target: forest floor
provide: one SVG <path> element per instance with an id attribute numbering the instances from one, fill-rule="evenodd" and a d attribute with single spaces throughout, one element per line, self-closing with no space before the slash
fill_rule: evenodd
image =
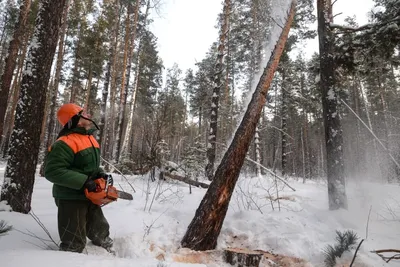
<path id="1" fill-rule="evenodd" d="M 269 260 L 263 259 L 262 266 L 324 266 L 324 251 L 327 245 L 335 245 L 336 231 L 353 230 L 364 241 L 358 253 L 354 266 L 400 266 L 400 261 L 393 260 L 386 264 L 377 254 L 370 251 L 381 249 L 400 249 L 400 186 L 368 182 L 352 182 L 347 184 L 347 192 L 349 203 L 349 210 L 328 211 L 327 184 L 322 181 L 309 181 L 305 183 L 300 179 L 291 178 L 287 182 L 297 190 L 293 191 L 277 180 L 278 191 L 272 176 L 250 177 L 240 176 L 218 240 L 217 252 L 230 247 L 269 251 L 272 255 Z M 49 241 L 47 235 L 35 220 L 34 215 L 40 220 L 49 232 L 55 243 L 59 242 L 57 227 L 57 210 L 51 194 L 52 184 L 38 174 L 36 177 L 32 202 L 32 213 L 26 215 L 9 211 L 9 207 L 0 202 L 0 220 L 4 220 L 14 228 L 5 235 L 0 236 L 0 258 L 2 267 L 43 267 L 50 266 L 64 267 L 79 266 L 92 267 L 111 266 L 115 267 L 136 266 L 150 267 L 207 266 L 225 266 L 219 253 L 195 253 L 179 247 L 182 238 L 206 190 L 192 187 L 190 192 L 188 185 L 175 181 L 161 181 L 149 182 L 148 176 L 126 176 L 136 191 L 135 194 L 124 178 L 117 174 L 113 174 L 115 184 L 128 192 L 132 192 L 134 197 L 133 201 L 119 200 L 104 207 L 104 213 L 111 226 L 111 236 L 115 241 L 116 256 L 111 255 L 102 249 L 88 243 L 84 253 L 80 254 L 57 251 L 56 244 Z M 349 253 L 344 253 L 336 266 L 349 266 L 354 253 L 354 249 Z M 4 176 L 5 162 L 0 164 L 0 185 Z M 288 256 L 285 260 L 275 254 Z M 292 259 L 291 263 L 282 263 Z"/>

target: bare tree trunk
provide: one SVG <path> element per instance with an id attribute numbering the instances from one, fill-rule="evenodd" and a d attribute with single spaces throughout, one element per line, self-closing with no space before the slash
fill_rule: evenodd
<path id="1" fill-rule="evenodd" d="M 45 158 L 48 152 L 48 149 L 55 140 L 56 138 L 55 132 L 56 120 L 56 104 L 58 96 L 58 91 L 63 63 L 63 61 L 65 50 L 64 46 L 66 37 L 68 22 L 67 24 L 67 20 L 69 9 L 69 4 L 71 0 L 66 0 L 66 6 L 63 13 L 62 22 L 59 41 L 58 46 L 57 60 L 56 65 L 56 70 L 54 76 L 53 85 L 50 90 L 51 90 L 50 97 L 51 97 L 50 104 L 49 123 L 48 123 L 46 139 L 44 140 L 46 150 L 45 151 Z M 39 173 L 44 177 L 44 164 L 42 164 Z"/>
<path id="2" fill-rule="evenodd" d="M 42 0 L 36 22 L 35 32 L 31 44 L 21 84 L 21 89 L 19 99 L 19 105 L 17 105 L 15 127 L 11 137 L 10 155 L 5 172 L 5 178 L 1 193 L 1 200 L 6 200 L 15 212 L 28 213 L 31 209 L 31 200 L 33 189 L 37 161 L 40 144 L 40 138 L 41 122 L 45 112 L 44 108 L 46 99 L 46 91 L 50 75 L 52 62 L 57 44 L 61 22 L 61 18 L 65 5 L 65 0 L 51 1 L 53 0 Z"/>
<path id="3" fill-rule="evenodd" d="M 93 73 L 92 68 L 92 62 L 90 62 L 89 65 L 89 69 L 88 74 L 87 83 L 85 87 L 86 94 L 85 98 L 85 102 L 84 106 L 85 106 L 88 113 L 90 114 L 91 112 L 91 108 L 90 101 L 91 97 Z"/>
<path id="4" fill-rule="evenodd" d="M 4 133 L 5 138 L 2 143 L 3 156 L 5 159 L 8 152 L 9 142 L 11 137 L 11 133 L 14 126 L 15 112 L 19 96 L 19 90 L 23 72 L 23 68 L 27 52 L 28 46 L 28 41 L 31 37 L 33 33 L 28 31 L 24 39 L 24 45 L 21 53 L 19 57 L 18 62 L 17 73 L 13 81 L 12 88 L 9 98 L 9 103 L 11 103 L 11 107 L 8 108 L 5 118 Z"/>
<path id="5" fill-rule="evenodd" d="M 205 169 L 205 173 L 209 180 L 212 180 L 214 173 L 214 167 L 216 155 L 216 146 L 218 123 L 219 101 L 220 95 L 220 91 L 222 84 L 222 78 L 224 67 L 224 61 L 227 31 L 229 23 L 230 9 L 230 0 L 225 0 L 223 9 L 224 17 L 223 24 L 221 25 L 218 50 L 217 61 L 215 66 L 214 81 L 214 85 L 212 99 L 211 111 L 210 124 L 209 135 L 208 140 L 207 155 L 208 162 Z"/>
<path id="6" fill-rule="evenodd" d="M 114 20 L 114 24 L 111 30 L 113 34 L 112 39 L 113 44 L 110 44 L 109 53 L 109 59 L 107 63 L 107 69 L 105 77 L 105 81 L 104 86 L 102 92 L 102 96 L 100 120 L 99 129 L 100 127 L 99 141 L 100 139 L 102 150 L 102 154 L 105 153 L 108 141 L 107 140 L 107 136 L 106 127 L 107 129 L 106 120 L 106 115 L 107 103 L 110 81 L 112 72 L 115 68 L 115 63 L 116 59 L 118 42 L 119 28 L 120 19 L 119 10 L 119 0 L 116 0 L 114 4 L 114 15 L 119 18 Z"/>
<path id="7" fill-rule="evenodd" d="M 125 115 L 126 105 L 126 101 L 128 86 L 126 86 L 125 81 L 128 80 L 127 73 L 130 74 L 130 71 L 127 71 L 131 64 L 131 48 L 133 44 L 130 45 L 131 26 L 130 24 L 131 16 L 133 12 L 133 8 L 131 3 L 128 3 L 127 14 L 125 22 L 125 39 L 124 50 L 123 69 L 121 85 L 120 96 L 120 110 L 118 116 L 118 129 L 116 141 L 116 162 L 119 162 L 121 146 L 122 146 L 122 138 L 123 126 Z M 137 1 L 137 6 L 139 5 L 139 1 Z M 129 59 L 129 64 L 127 63 Z"/>
<path id="8" fill-rule="evenodd" d="M 281 155 L 281 159 L 282 177 L 285 177 L 287 169 L 287 158 L 288 148 L 287 139 L 288 129 L 287 125 L 288 113 L 288 82 L 285 80 L 287 79 L 285 70 L 282 70 L 282 98 L 281 119 L 281 151 L 282 151 Z"/>
<path id="9" fill-rule="evenodd" d="M 126 139 L 127 132 L 129 134 L 128 128 L 128 124 L 132 125 L 133 115 L 133 107 L 135 103 L 136 95 L 136 88 L 137 82 L 135 79 L 132 94 L 130 106 L 130 111 L 129 115 L 131 119 L 129 122 L 126 122 L 125 114 L 126 112 L 128 91 L 130 82 L 130 78 L 132 66 L 132 59 L 134 52 L 136 38 L 136 34 L 139 16 L 140 2 L 141 1 L 137 1 L 135 6 L 133 26 L 132 33 L 131 44 L 128 56 L 129 62 L 128 60 L 126 83 L 125 88 L 126 86 L 126 93 L 124 98 L 124 102 L 122 107 L 124 116 L 120 117 L 120 130 L 121 128 L 119 139 L 120 141 L 119 146 L 119 150 L 123 151 L 126 146 L 129 142 Z M 147 22 L 147 18 L 150 6 L 150 2 L 148 1 L 145 14 L 144 21 L 146 26 Z M 137 80 L 139 75 L 136 75 Z M 138 55 L 138 62 L 140 62 Z"/>
<path id="10" fill-rule="evenodd" d="M 79 71 L 79 63 L 80 53 L 81 41 L 83 33 L 82 25 L 79 25 L 79 30 L 78 39 L 76 44 L 75 53 L 74 66 L 72 70 L 72 82 L 71 86 L 70 99 L 69 101 L 72 103 L 76 103 L 77 101 L 76 97 L 78 93 L 78 87 L 80 86 Z"/>
<path id="11" fill-rule="evenodd" d="M 195 250 L 208 250 L 216 247 L 219 234 L 228 209 L 229 203 L 248 149 L 254 135 L 256 126 L 259 120 L 262 109 L 266 101 L 266 97 L 277 67 L 288 36 L 289 31 L 294 17 L 296 2 L 297 1 L 293 0 L 288 17 L 284 27 L 279 38 L 276 42 L 275 47 L 265 68 L 242 120 L 234 136 L 233 140 L 216 171 L 215 176 L 200 205 L 181 242 L 182 247 L 186 247 Z"/>
<path id="12" fill-rule="evenodd" d="M 329 201 L 329 209 L 334 210 L 342 208 L 347 209 L 347 199 L 345 187 L 343 156 L 343 141 L 341 121 L 338 112 L 338 96 L 335 87 L 335 76 L 333 52 L 334 37 L 330 25 L 333 21 L 331 0 L 317 0 L 318 20 L 318 29 L 320 57 L 320 69 L 321 79 L 320 83 L 322 92 L 322 101 L 324 121 L 327 162 L 328 189 Z"/>
<path id="13" fill-rule="evenodd" d="M 31 4 L 31 0 L 24 0 L 23 4 L 20 7 L 20 12 L 13 36 L 13 38 L 10 42 L 8 49 L 8 53 L 5 60 L 5 64 L 4 71 L 1 78 L 0 97 L 0 142 L 1 144 L 3 133 L 4 121 L 7 108 L 7 102 L 14 71 L 15 69 L 18 53 L 24 33 L 26 29 L 26 23 L 30 9 Z"/>

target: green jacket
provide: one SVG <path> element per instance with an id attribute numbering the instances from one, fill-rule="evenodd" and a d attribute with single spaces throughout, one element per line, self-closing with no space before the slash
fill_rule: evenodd
<path id="1" fill-rule="evenodd" d="M 57 199 L 87 199 L 84 193 L 83 186 L 89 176 L 94 176 L 103 171 L 100 167 L 100 152 L 99 145 L 92 134 L 95 130 L 87 130 L 83 128 L 75 128 L 70 130 L 65 130 L 52 146 L 49 150 L 45 160 L 44 174 L 46 179 L 53 183 L 53 197 Z"/>

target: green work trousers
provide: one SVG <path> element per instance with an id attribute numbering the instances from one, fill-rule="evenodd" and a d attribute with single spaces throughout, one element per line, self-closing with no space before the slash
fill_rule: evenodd
<path id="1" fill-rule="evenodd" d="M 56 204 L 58 208 L 58 230 L 61 242 L 60 246 L 60 250 L 82 253 L 86 245 L 86 236 L 96 245 L 100 245 L 103 244 L 105 240 L 109 239 L 109 225 L 103 214 L 101 207 L 92 203 L 88 200 L 77 200 L 55 199 Z"/>

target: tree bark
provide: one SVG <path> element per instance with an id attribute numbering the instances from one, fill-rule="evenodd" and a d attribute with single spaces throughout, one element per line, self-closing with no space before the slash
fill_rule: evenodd
<path id="1" fill-rule="evenodd" d="M 58 39 L 61 22 L 61 18 L 65 5 L 65 0 L 51 1 L 53 0 L 41 0 L 34 34 L 32 39 L 24 72 L 21 84 L 21 89 L 19 99 L 19 104 L 17 105 L 15 126 L 11 138 L 10 155 L 5 172 L 5 177 L 3 187 L 1 193 L 1 200 L 6 200 L 14 211 L 24 213 L 28 213 L 31 209 L 31 202 L 37 161 L 40 144 L 39 140 L 40 136 L 41 124 L 45 111 L 46 91 L 50 75 L 52 63 Z"/>
<path id="2" fill-rule="evenodd" d="M 130 35 L 133 34 L 131 28 L 131 24 L 130 22 L 133 11 L 133 7 L 131 3 L 129 3 L 127 9 L 127 15 L 125 23 L 125 37 L 124 52 L 123 69 L 121 85 L 120 96 L 120 110 L 118 116 L 118 128 L 116 144 L 116 162 L 119 162 L 120 155 L 122 144 L 122 138 L 123 126 L 125 118 L 127 92 L 128 88 L 126 81 L 129 81 L 129 77 L 126 77 L 130 74 L 132 47 L 133 43 L 130 44 Z M 136 1 L 136 6 L 139 6 L 139 1 Z"/>
<path id="3" fill-rule="evenodd" d="M 338 112 L 338 97 L 335 85 L 335 71 L 333 53 L 334 37 L 329 24 L 333 21 L 331 0 L 317 0 L 318 26 L 319 43 L 320 57 L 320 74 L 321 76 L 320 83 L 322 94 L 322 101 L 324 121 L 327 162 L 328 191 L 329 201 L 329 209 L 332 210 L 343 208 L 347 209 L 347 199 L 345 185 L 343 157 L 343 141 L 341 121 Z"/>
<path id="4" fill-rule="evenodd" d="M 252 251 L 243 249 L 231 248 L 233 249 L 228 249 L 224 250 L 224 260 L 228 263 L 235 266 L 242 267 L 258 267 L 260 264 L 263 254 L 262 252 Z"/>
<path id="5" fill-rule="evenodd" d="M 182 247 L 186 247 L 195 250 L 206 250 L 213 249 L 217 246 L 217 241 L 228 207 L 230 200 L 248 149 L 255 132 L 256 127 L 263 107 L 266 101 L 266 96 L 284 48 L 295 12 L 296 1 L 293 0 L 291 5 L 289 14 L 284 27 L 278 40 L 275 40 L 275 47 L 265 68 L 242 120 L 234 136 L 233 140 L 216 171 L 215 176 L 200 205 L 181 242 Z"/>
<path id="6" fill-rule="evenodd" d="M 224 17 L 220 32 L 219 41 L 217 60 L 215 67 L 214 78 L 213 84 L 214 83 L 212 99 L 211 111 L 209 135 L 208 139 L 207 156 L 208 162 L 205 169 L 205 173 L 210 181 L 213 179 L 214 173 L 214 167 L 216 155 L 216 145 L 218 125 L 219 100 L 220 96 L 220 90 L 222 85 L 224 65 L 225 48 L 226 44 L 227 30 L 229 28 L 230 4 L 231 6 L 230 0 L 225 0 L 223 9 Z"/>
<path id="7" fill-rule="evenodd" d="M 78 91 L 78 87 L 80 87 L 80 76 L 79 69 L 80 65 L 79 61 L 80 55 L 81 44 L 83 33 L 83 27 L 80 23 L 79 28 L 78 40 L 76 41 L 75 54 L 74 62 L 74 66 L 72 70 L 72 78 L 69 102 L 74 103 L 78 102 L 77 101 L 76 96 L 77 98 Z"/>
<path id="8" fill-rule="evenodd" d="M 48 149 L 55 140 L 56 138 L 55 132 L 56 120 L 56 104 L 58 95 L 58 91 L 63 63 L 65 49 L 64 45 L 66 36 L 68 23 L 67 22 L 69 7 L 69 2 L 72 0 L 66 0 L 66 6 L 63 13 L 61 30 L 60 35 L 58 47 L 58 52 L 57 56 L 56 69 L 54 76 L 54 80 L 53 85 L 51 89 L 52 91 L 50 95 L 51 99 L 50 101 L 50 105 L 49 122 L 47 128 L 47 133 L 45 141 L 45 156 L 48 152 Z M 39 173 L 44 177 L 44 164 L 42 164 Z"/>
<path id="9" fill-rule="evenodd" d="M 106 116 L 107 102 L 110 82 L 112 70 L 115 68 L 115 64 L 117 49 L 118 41 L 119 25 L 120 21 L 119 16 L 119 0 L 116 0 L 114 4 L 114 10 L 115 16 L 118 16 L 118 19 L 115 20 L 111 31 L 113 35 L 111 39 L 112 43 L 110 44 L 109 53 L 109 58 L 107 64 L 107 70 L 105 75 L 105 79 L 104 86 L 102 92 L 102 97 L 100 118 L 100 122 L 99 126 L 100 130 L 99 138 L 101 145 L 103 154 L 106 150 L 106 142 L 107 144 L 106 136 L 107 138 L 106 129 Z"/>
<path id="10" fill-rule="evenodd" d="M 20 7 L 20 12 L 18 21 L 17 21 L 13 37 L 9 44 L 7 58 L 6 56 L 4 71 L 1 78 L 0 97 L 0 144 L 2 140 L 4 122 L 5 116 L 7 108 L 7 102 L 14 71 L 16 64 L 18 53 L 24 33 L 25 29 L 26 23 L 30 9 L 31 4 L 31 0 L 24 0 L 23 4 Z"/>
<path id="11" fill-rule="evenodd" d="M 287 166 L 287 156 L 288 148 L 287 139 L 288 129 L 287 125 L 288 113 L 288 91 L 287 93 L 288 88 L 288 84 L 286 80 L 287 79 L 286 72 L 283 68 L 282 73 L 282 98 L 281 119 L 281 152 L 282 150 L 281 156 L 281 160 L 282 176 L 284 177 L 286 176 Z"/>

